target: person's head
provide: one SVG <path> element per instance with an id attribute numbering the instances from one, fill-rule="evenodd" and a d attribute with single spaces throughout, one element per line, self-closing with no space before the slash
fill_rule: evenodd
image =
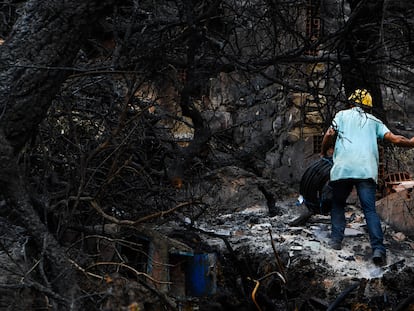
<path id="1" fill-rule="evenodd" d="M 362 107 L 360 108 L 371 110 L 373 106 L 372 101 L 372 97 L 370 93 L 365 89 L 356 89 L 349 97 L 348 99 L 351 104 L 357 106 Z"/>

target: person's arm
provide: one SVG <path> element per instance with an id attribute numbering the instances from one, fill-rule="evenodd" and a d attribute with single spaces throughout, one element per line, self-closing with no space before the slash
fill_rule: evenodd
<path id="1" fill-rule="evenodd" d="M 389 142 L 395 145 L 402 147 L 414 147 L 414 137 L 413 137 L 410 139 L 405 137 L 401 135 L 396 135 L 391 132 L 387 132 L 384 136 L 384 140 Z"/>
<path id="2" fill-rule="evenodd" d="M 331 126 L 326 132 L 324 136 L 322 141 L 321 152 L 321 156 L 327 156 L 328 150 L 332 148 L 333 148 L 334 144 L 335 131 Z"/>

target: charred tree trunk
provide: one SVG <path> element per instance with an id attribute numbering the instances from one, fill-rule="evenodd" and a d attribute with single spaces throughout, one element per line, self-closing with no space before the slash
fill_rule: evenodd
<path id="1" fill-rule="evenodd" d="M 187 147 L 179 149 L 178 155 L 174 160 L 173 168 L 169 168 L 170 172 L 170 178 L 173 180 L 183 180 L 183 173 L 193 158 L 201 155 L 206 152 L 207 145 L 212 135 L 210 130 L 202 116 L 201 113 L 194 103 L 194 99 L 197 95 L 196 74 L 197 66 L 196 55 L 203 41 L 201 34 L 201 30 L 196 27 L 195 20 L 197 19 L 191 9 L 195 6 L 191 1 L 184 1 L 186 5 L 185 13 L 187 22 L 189 27 L 188 35 L 189 39 L 186 57 L 187 58 L 186 69 L 186 77 L 184 85 L 180 93 L 180 99 L 179 103 L 182 111 L 182 115 L 191 119 L 193 124 L 194 131 L 194 135 L 192 140 Z"/>
<path id="2" fill-rule="evenodd" d="M 351 10 L 351 15 L 346 27 L 348 28 L 344 40 L 344 51 L 346 56 L 344 60 L 341 60 L 341 66 L 345 89 L 347 94 L 351 93 L 356 89 L 360 89 L 364 88 L 369 90 L 373 97 L 374 105 L 374 113 L 385 121 L 385 116 L 382 99 L 379 77 L 380 69 L 376 64 L 381 48 L 381 25 L 383 17 L 383 1 L 369 0 L 348 0 Z"/>
<path id="3" fill-rule="evenodd" d="M 66 257 L 65 250 L 48 230 L 34 208 L 23 175 L 19 169 L 18 159 L 19 153 L 28 141 L 35 135 L 38 125 L 45 116 L 53 98 L 68 75 L 72 72 L 70 68 L 79 50 L 85 35 L 103 11 L 116 1 L 111 0 L 53 1 L 42 1 L 34 0 L 28 2 L 10 34 L 0 49 L 0 89 L 2 95 L 0 99 L 0 187 L 2 196 L 7 200 L 9 208 L 14 210 L 18 216 L 18 222 L 25 227 L 38 248 L 38 252 L 44 254 L 43 260 L 48 263 L 47 277 L 50 282 L 45 281 L 45 292 L 56 293 L 50 300 L 63 308 L 73 305 L 76 298 L 76 284 L 73 280 L 73 270 Z"/>

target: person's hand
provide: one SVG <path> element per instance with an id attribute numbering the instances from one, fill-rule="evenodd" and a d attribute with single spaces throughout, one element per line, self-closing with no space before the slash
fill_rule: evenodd
<path id="1" fill-rule="evenodd" d="M 326 133 L 326 135 L 330 136 L 334 136 L 335 134 L 335 130 L 331 127 L 329 128 L 328 129 Z"/>
<path id="2" fill-rule="evenodd" d="M 321 157 L 332 156 L 333 153 L 334 139 L 336 133 L 334 129 L 331 127 L 326 131 L 322 141 L 321 153 L 320 154 Z"/>

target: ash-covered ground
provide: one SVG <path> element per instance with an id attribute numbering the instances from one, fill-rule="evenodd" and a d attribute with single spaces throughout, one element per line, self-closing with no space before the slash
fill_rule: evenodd
<path id="1" fill-rule="evenodd" d="M 323 215 L 313 215 L 299 226 L 291 226 L 304 213 L 305 205 L 297 205 L 297 195 L 275 203 L 276 214 L 270 215 L 268 206 L 260 204 L 230 212 L 224 210 L 211 217 L 200 218 L 192 225 L 197 231 L 201 242 L 212 251 L 220 254 L 218 258 L 226 258 L 221 271 L 226 279 L 226 273 L 231 273 L 235 281 L 234 286 L 242 288 L 244 284 L 244 294 L 251 297 L 257 284 L 255 295 L 262 293 L 261 303 L 250 298 L 250 307 L 243 305 L 240 309 L 275 310 L 333 310 L 339 306 L 347 310 L 403 310 L 410 305 L 414 291 L 414 241 L 400 232 L 395 232 L 390 226 L 383 222 L 387 251 L 387 264 L 381 268 L 372 263 L 370 246 L 364 218 L 357 201 L 348 205 L 346 214 L 347 226 L 342 250 L 332 250 L 327 244 L 330 232 L 330 217 Z M 231 291 L 218 278 L 218 294 L 230 296 Z M 248 278 L 252 283 L 250 288 L 243 281 L 243 273 L 246 277 L 247 271 L 239 271 L 244 267 L 252 273 Z M 213 310 L 230 309 L 228 301 Z M 230 269 L 224 265 L 235 265 Z M 268 281 L 270 274 L 273 282 Z M 212 309 L 205 306 L 205 310 Z M 245 266 L 240 265 L 241 261 Z"/>

